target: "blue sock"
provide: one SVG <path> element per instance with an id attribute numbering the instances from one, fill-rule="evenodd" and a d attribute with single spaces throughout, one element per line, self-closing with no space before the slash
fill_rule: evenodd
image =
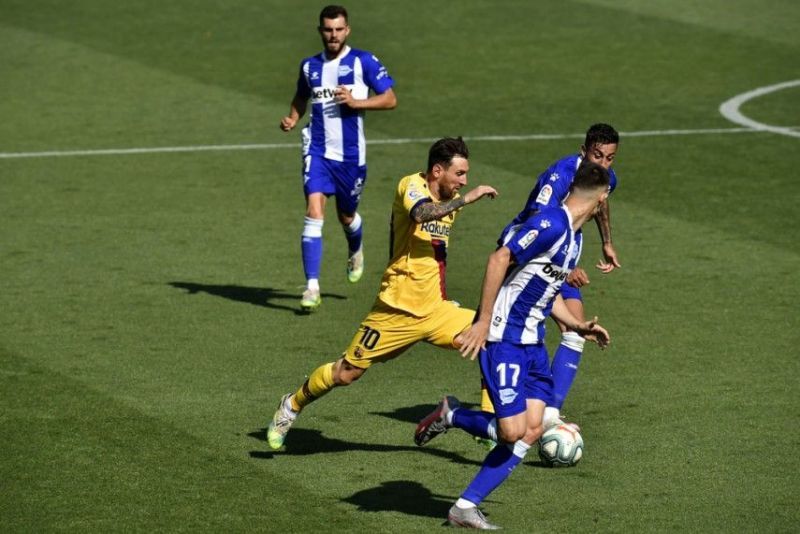
<path id="1" fill-rule="evenodd" d="M 463 430 L 474 436 L 497 440 L 495 414 L 487 412 L 468 410 L 463 408 L 459 408 L 453 412 L 452 421 L 452 426 Z"/>
<path id="2" fill-rule="evenodd" d="M 551 371 L 553 383 L 553 400 L 551 406 L 561 409 L 573 383 L 577 373 L 585 340 L 575 332 L 567 332 L 562 335 L 562 341 L 555 353 L 553 359 L 551 366 Z"/>
<path id="3" fill-rule="evenodd" d="M 350 225 L 344 227 L 345 234 L 348 244 L 348 248 L 350 255 L 356 252 L 362 247 L 362 220 L 359 214 L 355 213 L 353 220 Z"/>
<path id="4" fill-rule="evenodd" d="M 462 494 L 462 498 L 473 503 L 477 506 L 495 489 L 510 476 L 511 472 L 519 465 L 527 453 L 530 446 L 520 440 L 513 444 L 502 444 L 496 447 L 487 455 L 479 472 Z"/>
<path id="5" fill-rule="evenodd" d="M 322 232 L 323 220 L 306 217 L 302 236 L 301 247 L 304 270 L 306 279 L 318 279 L 320 274 L 320 269 L 323 249 L 322 242 Z"/>

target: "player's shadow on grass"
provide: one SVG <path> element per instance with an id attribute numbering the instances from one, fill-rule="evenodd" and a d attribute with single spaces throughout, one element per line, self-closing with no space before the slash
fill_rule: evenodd
<path id="1" fill-rule="evenodd" d="M 196 294 L 201 292 L 239 302 L 276 309 L 284 310 L 293 312 L 297 315 L 306 315 L 307 313 L 299 309 L 299 305 L 292 305 L 282 304 L 275 301 L 289 300 L 296 304 L 301 298 L 301 294 L 288 293 L 279 289 L 242 286 L 229 284 L 225 285 L 203 284 L 188 282 L 176 282 L 167 283 L 173 287 L 186 290 L 188 294 Z M 345 296 L 329 293 L 322 293 L 322 298 L 344 300 Z"/>
<path id="2" fill-rule="evenodd" d="M 381 482 L 380 486 L 359 491 L 348 497 L 341 500 L 357 506 L 359 511 L 370 512 L 398 512 L 410 515 L 437 518 L 445 518 L 456 497 L 448 495 L 437 495 L 418 482 L 406 480 Z"/>
<path id="3" fill-rule="evenodd" d="M 298 428 L 293 428 L 287 436 L 284 446 L 281 450 L 275 451 L 256 450 L 249 453 L 251 458 L 260 459 L 272 459 L 279 456 L 299 456 L 326 453 L 335 453 L 357 451 L 395 453 L 412 451 L 437 456 L 459 464 L 479 466 L 481 462 L 474 461 L 457 454 L 437 448 L 427 447 L 419 447 L 415 445 L 394 445 L 371 443 L 358 443 L 325 437 L 320 430 Z M 250 432 L 249 436 L 266 444 L 266 429 L 262 428 L 256 431 Z"/>

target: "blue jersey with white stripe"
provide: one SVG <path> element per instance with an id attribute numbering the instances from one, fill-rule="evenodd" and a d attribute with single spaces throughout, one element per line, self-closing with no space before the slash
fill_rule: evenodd
<path id="1" fill-rule="evenodd" d="M 377 94 L 385 93 L 395 83 L 377 57 L 366 51 L 347 47 L 338 57 L 329 61 L 323 53 L 305 59 L 301 62 L 296 94 L 310 101 L 310 121 L 303 131 L 303 155 L 322 156 L 331 160 L 356 162 L 360 165 L 366 165 L 366 146 L 363 128 L 364 111 L 354 110 L 345 105 L 337 104 L 334 100 L 335 89 L 340 85 L 345 86 L 356 99 L 367 99 L 370 89 Z"/>
<path id="2" fill-rule="evenodd" d="M 524 208 L 506 228 L 504 232 L 514 225 L 519 224 L 526 220 L 534 213 L 543 209 L 560 206 L 568 195 L 577 170 L 583 158 L 578 153 L 560 159 L 539 175 L 536 185 L 531 192 Z M 612 169 L 608 169 L 610 180 L 610 193 L 615 190 L 617 183 L 617 178 L 615 173 Z"/>
<path id="3" fill-rule="evenodd" d="M 509 226 L 505 231 L 502 245 L 510 249 L 514 263 L 507 274 L 495 301 L 488 341 L 503 341 L 518 344 L 536 344 L 544 342 L 546 318 L 550 315 L 553 301 L 565 279 L 578 260 L 580 252 L 580 246 L 572 229 L 572 217 L 564 205 L 556 208 L 548 208 L 534 214 L 523 222 Z"/>

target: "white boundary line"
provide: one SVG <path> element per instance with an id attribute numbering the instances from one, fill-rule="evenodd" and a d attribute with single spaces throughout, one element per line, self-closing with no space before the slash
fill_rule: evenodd
<path id="1" fill-rule="evenodd" d="M 0 152 L 0 159 L 45 158 L 60 157 L 151 154 L 160 153 L 181 153 L 217 151 L 266 150 L 299 148 L 300 143 L 269 143 L 261 144 L 210 145 L 105 149 L 28 152 Z M 743 127 L 745 128 L 684 129 L 620 132 L 620 137 L 641 137 L 726 134 L 772 131 L 768 128 Z M 586 133 L 574 134 L 537 134 L 464 136 L 466 141 L 525 141 L 571 139 L 583 139 Z M 393 139 L 374 139 L 366 142 L 370 145 L 385 145 L 427 143 L 433 142 L 437 138 L 397 138 Z"/>
<path id="2" fill-rule="evenodd" d="M 795 131 L 791 128 L 774 126 L 758 122 L 743 115 L 739 109 L 744 103 L 750 100 L 770 93 L 797 86 L 800 86 L 800 80 L 793 80 L 769 86 L 761 87 L 738 95 L 722 103 L 719 108 L 719 111 L 724 117 L 732 122 L 757 130 L 770 132 L 778 134 L 796 137 L 800 137 L 800 132 Z"/>

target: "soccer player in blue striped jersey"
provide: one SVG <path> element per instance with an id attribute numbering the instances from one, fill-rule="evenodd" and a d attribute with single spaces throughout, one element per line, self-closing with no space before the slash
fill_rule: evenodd
<path id="1" fill-rule="evenodd" d="M 598 213 L 608 196 L 609 172 L 591 161 L 584 161 L 577 170 L 564 205 L 535 212 L 507 228 L 503 233 L 502 244 L 489 258 L 482 288 L 480 305 L 475 324 L 459 337 L 462 354 L 474 358 L 479 353 L 481 370 L 495 413 L 462 409 L 454 397 L 445 397 L 434 412 L 420 422 L 415 432 L 415 442 L 421 446 L 453 426 L 480 438 L 497 440 L 499 444 L 487 456 L 479 472 L 448 513 L 449 522 L 456 526 L 484 529 L 499 528 L 488 522 L 478 508 L 482 501 L 507 478 L 542 434 L 544 409 L 551 401 L 553 391 L 548 354 L 544 342 L 546 318 L 551 315 L 574 331 L 595 341 L 603 348 L 611 341 L 608 332 L 597 323 L 597 318 L 587 321 L 574 317 L 559 294 L 560 288 L 579 258 L 580 245 L 574 237 L 583 224 Z"/>
<path id="2" fill-rule="evenodd" d="M 296 92 L 290 106 L 290 113 L 281 120 L 280 128 L 287 132 L 293 129 L 311 102 L 310 121 L 302 130 L 303 175 L 306 209 L 301 245 L 306 287 L 301 300 L 301 308 L 307 312 L 316 309 L 321 303 L 319 282 L 322 257 L 322 230 L 327 197 L 335 195 L 338 219 L 342 226 L 348 243 L 347 277 L 350 282 L 357 282 L 363 273 L 362 221 L 357 209 L 367 176 L 366 145 L 364 134 L 364 110 L 393 110 L 398 103 L 393 89 L 394 81 L 378 58 L 369 52 L 349 47 L 346 42 L 350 32 L 347 10 L 342 6 L 330 5 L 322 9 L 319 18 L 319 31 L 324 48 L 322 53 L 306 58 L 301 62 Z"/>
<path id="3" fill-rule="evenodd" d="M 609 191 L 613 192 L 617 185 L 617 176 L 611 167 L 615 159 L 619 142 L 618 132 L 609 124 L 599 123 L 591 126 L 586 133 L 585 140 L 578 153 L 560 159 L 539 175 L 536 185 L 531 192 L 524 208 L 505 230 L 529 218 L 531 214 L 549 208 L 558 207 L 567 197 L 576 172 L 583 160 L 591 161 L 608 170 L 610 180 Z M 556 319 L 562 335 L 561 343 L 552 358 L 551 369 L 553 375 L 554 391 L 552 403 L 545 411 L 545 428 L 562 422 L 560 411 L 576 376 L 585 342 L 584 338 Z M 608 273 L 621 266 L 612 242 L 609 204 L 606 200 L 596 215 L 595 220 L 601 238 L 603 258 L 596 266 L 602 273 Z M 561 289 L 561 295 L 567 307 L 575 317 L 584 320 L 584 311 L 580 287 L 589 283 L 588 274 L 577 266 Z M 583 238 L 579 230 L 575 235 L 580 245 Z M 484 394 L 482 404 L 488 404 Z"/>

